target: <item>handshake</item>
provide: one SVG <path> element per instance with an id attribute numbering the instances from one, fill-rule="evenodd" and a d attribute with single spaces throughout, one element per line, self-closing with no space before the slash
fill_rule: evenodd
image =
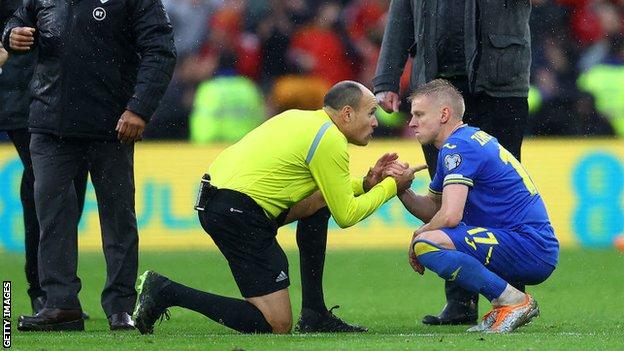
<path id="1" fill-rule="evenodd" d="M 414 167 L 410 167 L 409 164 L 398 161 L 398 153 L 386 153 L 379 158 L 374 166 L 370 168 L 367 174 L 364 178 L 364 190 L 367 191 L 387 177 L 391 177 L 395 179 L 397 187 L 397 194 L 400 194 L 410 188 L 415 173 L 428 167 L 425 165 L 419 165 Z"/>

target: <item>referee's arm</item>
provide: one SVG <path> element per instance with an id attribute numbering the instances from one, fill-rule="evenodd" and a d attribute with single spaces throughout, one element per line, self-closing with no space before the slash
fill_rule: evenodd
<path id="1" fill-rule="evenodd" d="M 365 193 L 364 186 L 364 178 L 362 177 L 351 177 L 350 182 L 351 182 L 351 186 L 355 196 L 359 196 Z"/>
<path id="2" fill-rule="evenodd" d="M 352 179 L 349 173 L 349 156 L 347 152 L 347 142 L 337 129 L 330 129 L 324 136 L 309 164 L 310 170 L 323 196 L 336 223 L 342 228 L 350 227 L 370 215 L 384 203 L 391 198 L 396 195 L 397 189 L 395 180 L 390 176 L 366 192 L 357 197 L 354 191 L 358 189 L 357 182 Z"/>

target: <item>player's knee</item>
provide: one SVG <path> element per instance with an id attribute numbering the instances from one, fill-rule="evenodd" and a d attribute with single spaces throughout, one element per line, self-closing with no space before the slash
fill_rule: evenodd
<path id="1" fill-rule="evenodd" d="M 432 252 L 438 251 L 441 249 L 433 245 L 429 242 L 425 241 L 417 241 L 414 245 L 414 253 L 418 256 L 424 255 L 424 254 Z"/>
<path id="2" fill-rule="evenodd" d="M 423 242 L 427 242 L 436 246 L 440 248 L 447 249 L 454 249 L 455 247 L 450 238 L 443 232 L 439 230 L 434 230 L 432 231 L 427 231 L 422 233 L 417 236 L 417 240 Z"/>
<path id="3" fill-rule="evenodd" d="M 446 254 L 449 250 L 444 249 L 425 241 L 417 241 L 414 245 L 414 251 L 422 265 L 437 273 L 441 277 L 444 279 L 451 279 L 456 269 L 452 262 Z M 440 253 L 442 254 L 435 254 Z"/>

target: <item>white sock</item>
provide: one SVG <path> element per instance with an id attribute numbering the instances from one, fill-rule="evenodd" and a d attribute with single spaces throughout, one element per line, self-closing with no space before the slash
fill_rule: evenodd
<path id="1" fill-rule="evenodd" d="M 491 301 L 492 305 L 495 307 L 514 305 L 520 304 L 525 301 L 526 295 L 512 286 L 507 284 L 506 288 L 499 297 Z"/>

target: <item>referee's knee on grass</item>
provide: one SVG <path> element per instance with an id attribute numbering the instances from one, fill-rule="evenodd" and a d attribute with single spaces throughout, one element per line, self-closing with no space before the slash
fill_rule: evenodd
<path id="1" fill-rule="evenodd" d="M 292 328 L 292 316 L 276 316 L 267 321 L 271 326 L 273 330 L 273 333 L 278 334 L 285 334 L 290 333 L 290 332 Z"/>

